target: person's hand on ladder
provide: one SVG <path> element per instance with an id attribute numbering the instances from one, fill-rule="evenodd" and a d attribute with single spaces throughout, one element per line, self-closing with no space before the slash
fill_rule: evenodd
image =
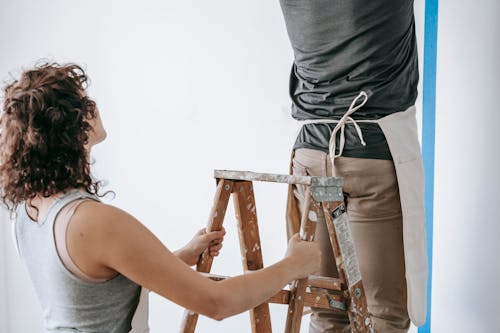
<path id="1" fill-rule="evenodd" d="M 300 240 L 299 234 L 297 233 L 290 238 L 285 257 L 289 260 L 293 261 L 293 267 L 297 267 L 295 279 L 300 279 L 305 278 L 309 275 L 318 271 L 320 267 L 321 259 L 321 252 L 317 242 L 311 242 Z"/>
<path id="2" fill-rule="evenodd" d="M 219 251 L 221 250 L 223 238 L 226 232 L 224 228 L 218 231 L 213 231 L 207 233 L 205 227 L 196 233 L 192 240 L 188 242 L 185 246 L 175 252 L 176 255 L 187 264 L 191 266 L 195 265 L 198 261 L 201 254 L 208 248 L 211 257 L 215 257 L 219 255 Z"/>

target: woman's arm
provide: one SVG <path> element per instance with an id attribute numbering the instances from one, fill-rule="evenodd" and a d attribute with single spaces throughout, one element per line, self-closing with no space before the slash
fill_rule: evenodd
<path id="1" fill-rule="evenodd" d="M 316 244 L 299 241 L 297 236 L 292 239 L 285 259 L 267 268 L 252 273 L 218 282 L 212 281 L 194 271 L 167 249 L 149 230 L 133 217 L 120 209 L 92 201 L 81 203 L 72 219 L 67 232 L 67 245 L 70 256 L 81 270 L 92 277 L 100 278 L 119 272 L 139 284 L 188 309 L 215 319 L 219 320 L 254 307 L 265 301 L 291 280 L 306 276 L 319 268 L 320 252 Z"/>
<path id="2" fill-rule="evenodd" d="M 316 243 L 300 241 L 299 234 L 295 234 L 290 240 L 286 256 L 284 259 L 272 265 L 258 271 L 254 271 L 250 274 L 240 275 L 218 282 L 218 313 L 215 319 L 220 320 L 250 309 L 264 302 L 279 291 L 284 285 L 293 280 L 306 277 L 319 269 L 320 259 L 321 254 Z"/>

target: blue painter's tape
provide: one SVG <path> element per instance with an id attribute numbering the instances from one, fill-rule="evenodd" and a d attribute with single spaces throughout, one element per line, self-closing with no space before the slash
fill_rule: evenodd
<path id="1" fill-rule="evenodd" d="M 434 180 L 435 137 L 436 90 L 437 43 L 438 17 L 438 0 L 426 0 L 425 7 L 424 57 L 423 90 L 423 110 L 422 133 L 422 151 L 425 175 L 425 194 L 427 247 L 429 263 L 429 276 L 427 294 L 427 320 L 425 324 L 418 329 L 419 333 L 431 333 L 431 310 L 432 280 L 433 226 Z"/>

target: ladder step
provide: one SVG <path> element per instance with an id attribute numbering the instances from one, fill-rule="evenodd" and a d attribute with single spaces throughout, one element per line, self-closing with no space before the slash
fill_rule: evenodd
<path id="1" fill-rule="evenodd" d="M 273 182 L 280 183 L 295 184 L 310 185 L 312 177 L 308 176 L 296 176 L 279 174 L 261 173 L 246 171 L 222 170 L 214 170 L 214 177 L 218 179 L 238 180 L 245 181 L 256 181 Z"/>
<path id="2" fill-rule="evenodd" d="M 341 280 L 337 278 L 333 278 L 313 275 L 308 277 L 308 286 L 318 288 L 331 290 L 336 291 L 343 291 L 343 285 Z M 206 273 L 200 272 L 200 274 L 215 281 L 219 281 L 224 280 L 230 278 L 230 276 L 219 275 L 210 273 Z"/>
<path id="3" fill-rule="evenodd" d="M 326 309 L 336 312 L 345 313 L 345 301 L 343 297 L 337 294 L 327 294 L 326 292 L 314 291 L 306 291 L 304 295 L 304 306 Z M 315 276 L 310 276 L 308 282 L 308 286 L 324 289 L 337 290 L 332 288 L 338 288 L 341 284 L 339 279 Z M 289 304 L 291 292 L 285 289 L 280 291 L 268 299 L 266 303 L 281 304 Z M 209 273 L 200 273 L 202 275 L 215 281 L 221 281 L 230 278 L 229 276 L 218 275 Z"/>
<path id="4" fill-rule="evenodd" d="M 307 185 L 313 185 L 315 184 L 325 186 L 343 186 L 343 179 L 339 177 L 327 177 L 305 176 L 279 174 L 263 173 L 259 173 L 248 171 L 222 170 L 214 170 L 214 178 L 219 179 L 246 181 L 257 181 L 281 183 Z"/>
<path id="5" fill-rule="evenodd" d="M 335 278 L 319 276 L 312 275 L 308 277 L 308 285 L 312 287 L 321 288 L 330 290 L 341 291 L 345 288 L 343 288 L 342 280 Z"/>

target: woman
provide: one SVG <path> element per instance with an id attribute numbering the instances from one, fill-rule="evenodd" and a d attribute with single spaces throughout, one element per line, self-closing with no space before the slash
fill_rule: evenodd
<path id="1" fill-rule="evenodd" d="M 263 302 L 292 280 L 304 277 L 318 269 L 320 252 L 316 244 L 300 241 L 297 235 L 291 239 L 284 259 L 271 266 L 253 273 L 215 282 L 203 277 L 188 266 L 195 264 L 200 254 L 207 248 L 212 256 L 218 255 L 225 231 L 199 233 L 184 248 L 172 253 L 140 222 L 124 211 L 99 201 L 99 183 L 91 178 L 89 160 L 91 148 L 106 137 L 96 104 L 85 93 L 87 77 L 78 65 L 45 64 L 24 72 L 19 79 L 5 87 L 3 111 L 0 120 L 0 186 L 3 201 L 16 216 L 15 233 L 20 254 L 26 266 L 43 310 L 45 328 L 47 332 L 129 332 L 142 288 L 151 290 L 195 312 L 220 320 L 249 309 Z"/>

